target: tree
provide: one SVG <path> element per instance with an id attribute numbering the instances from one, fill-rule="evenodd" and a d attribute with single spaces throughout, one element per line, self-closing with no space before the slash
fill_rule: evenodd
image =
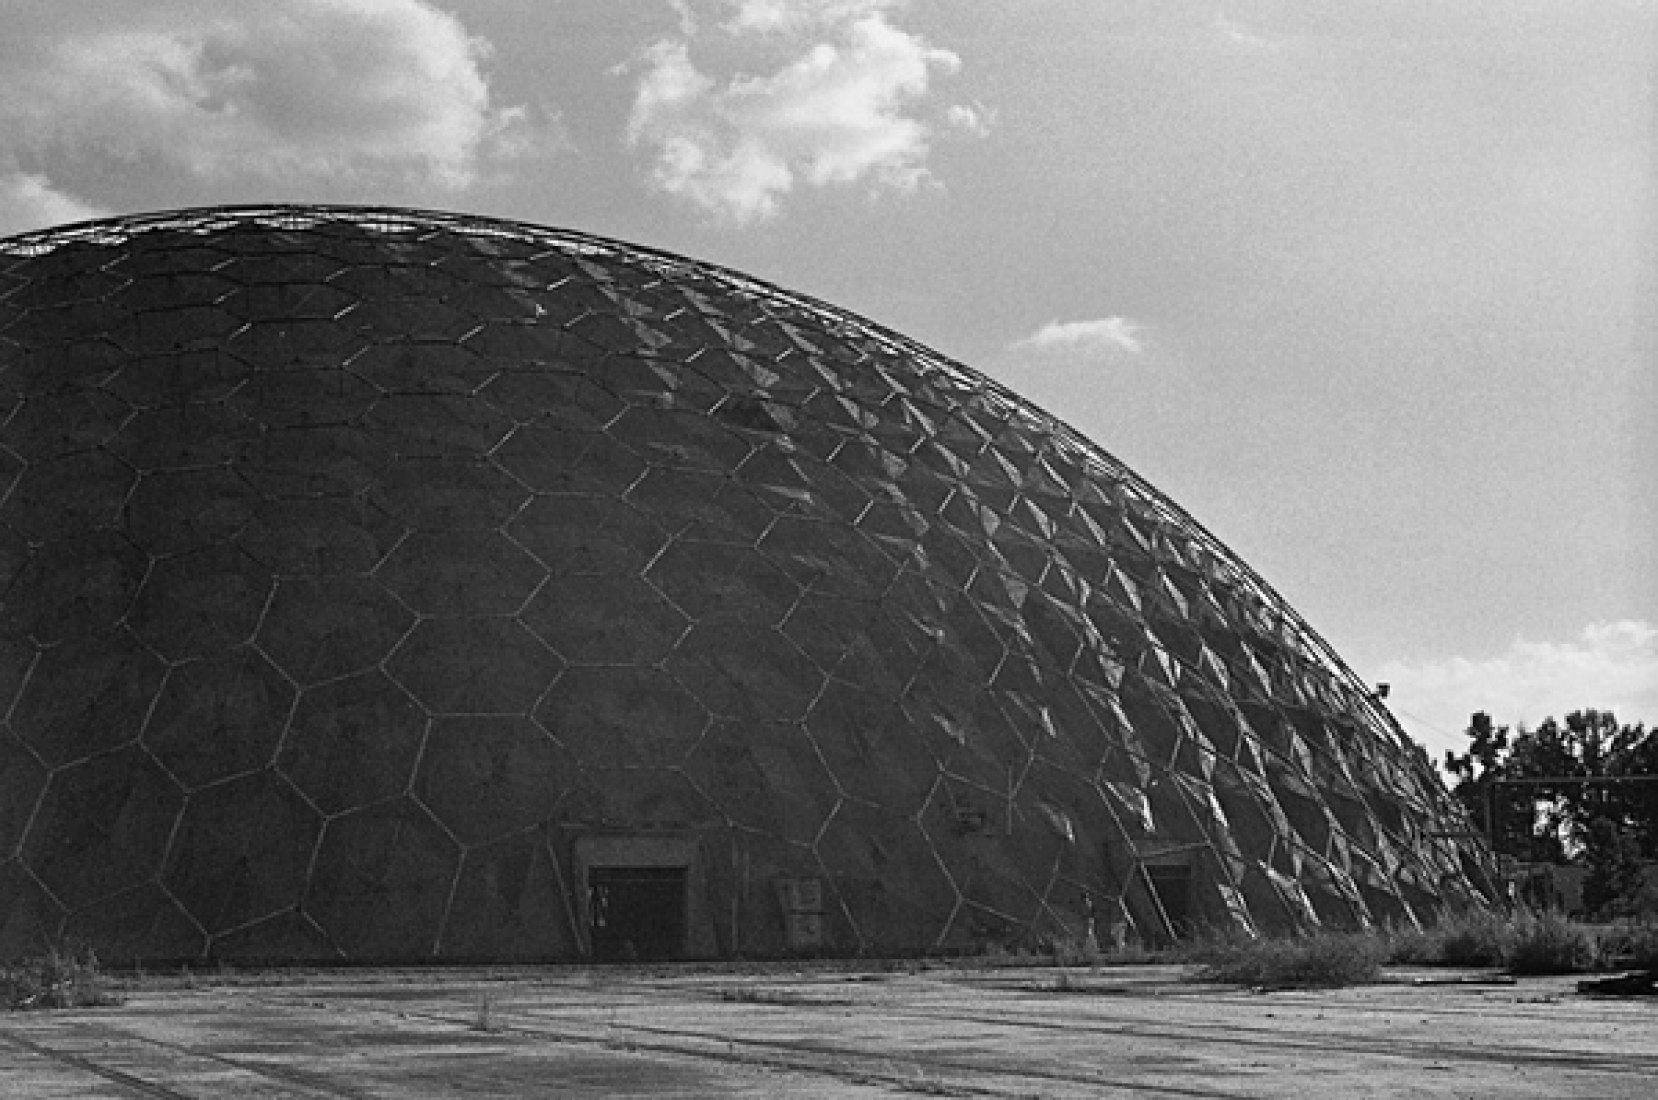
<path id="1" fill-rule="evenodd" d="M 1585 903 L 1590 909 L 1611 913 L 1628 904 L 1640 886 L 1639 858 L 1658 858 L 1658 780 L 1658 730 L 1648 731 L 1642 724 L 1620 726 L 1611 711 L 1572 711 L 1561 724 L 1550 717 L 1535 729 L 1496 727 L 1486 713 L 1473 714 L 1467 734 L 1471 743 L 1466 753 L 1447 752 L 1444 766 L 1454 781 L 1453 793 L 1464 802 L 1475 821 L 1484 824 L 1494 851 L 1538 862 L 1582 862 L 1592 871 L 1585 885 Z"/>

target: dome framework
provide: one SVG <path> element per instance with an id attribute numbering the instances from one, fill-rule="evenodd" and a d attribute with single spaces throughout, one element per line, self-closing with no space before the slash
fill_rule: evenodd
<path id="1" fill-rule="evenodd" d="M 1489 860 L 1425 757 L 1357 677 L 1266 583 L 1186 513 L 1100 448 L 983 375 L 851 314 L 727 270 L 605 239 L 480 218 L 389 209 L 256 207 L 188 211 L 83 224 L 0 241 L 0 957 L 64 937 L 89 941 L 108 959 L 551 959 L 953 951 L 1173 936 L 1199 926 L 1253 930 L 1423 922 L 1494 898 Z"/>

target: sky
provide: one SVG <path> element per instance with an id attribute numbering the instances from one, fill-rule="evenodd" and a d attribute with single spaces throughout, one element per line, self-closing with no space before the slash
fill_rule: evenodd
<path id="1" fill-rule="evenodd" d="M 1389 683 L 1393 712 L 1436 755 L 1457 746 L 1474 710 L 1514 726 L 1592 706 L 1658 724 L 1658 2 L 1609 0 L 578 0 L 0 0 L 0 234 L 111 214 L 211 204 L 280 201 L 398 204 L 466 211 L 598 233 L 729 266 L 855 311 L 987 373 L 1069 423 L 1142 474 L 1250 562 L 1366 680 Z"/>

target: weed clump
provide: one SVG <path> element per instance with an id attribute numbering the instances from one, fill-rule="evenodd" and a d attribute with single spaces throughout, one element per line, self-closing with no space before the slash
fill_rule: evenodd
<path id="1" fill-rule="evenodd" d="M 1335 988 L 1378 981 L 1386 954 L 1386 943 L 1376 936 L 1363 933 L 1319 932 L 1295 938 L 1224 941 L 1198 947 L 1191 958 L 1199 965 L 1195 975 L 1199 980 L 1269 989 L 1312 988 Z"/>
<path id="2" fill-rule="evenodd" d="M 0 1004 L 9 1009 L 58 1009 L 113 1005 L 119 1001 L 110 991 L 95 954 L 89 946 L 68 948 L 51 948 L 41 955 L 0 965 Z"/>

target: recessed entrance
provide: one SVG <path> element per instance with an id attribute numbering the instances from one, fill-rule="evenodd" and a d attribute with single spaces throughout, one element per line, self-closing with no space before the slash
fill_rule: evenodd
<path id="1" fill-rule="evenodd" d="M 1169 935 L 1176 939 L 1193 931 L 1190 917 L 1192 868 L 1185 864 L 1171 865 L 1147 865 L 1144 869 L 1155 902 L 1159 909 Z"/>
<path id="2" fill-rule="evenodd" d="M 686 950 L 687 869 L 683 866 L 593 866 L 588 868 L 588 915 L 593 957 L 607 961 L 662 960 L 684 957 Z"/>

